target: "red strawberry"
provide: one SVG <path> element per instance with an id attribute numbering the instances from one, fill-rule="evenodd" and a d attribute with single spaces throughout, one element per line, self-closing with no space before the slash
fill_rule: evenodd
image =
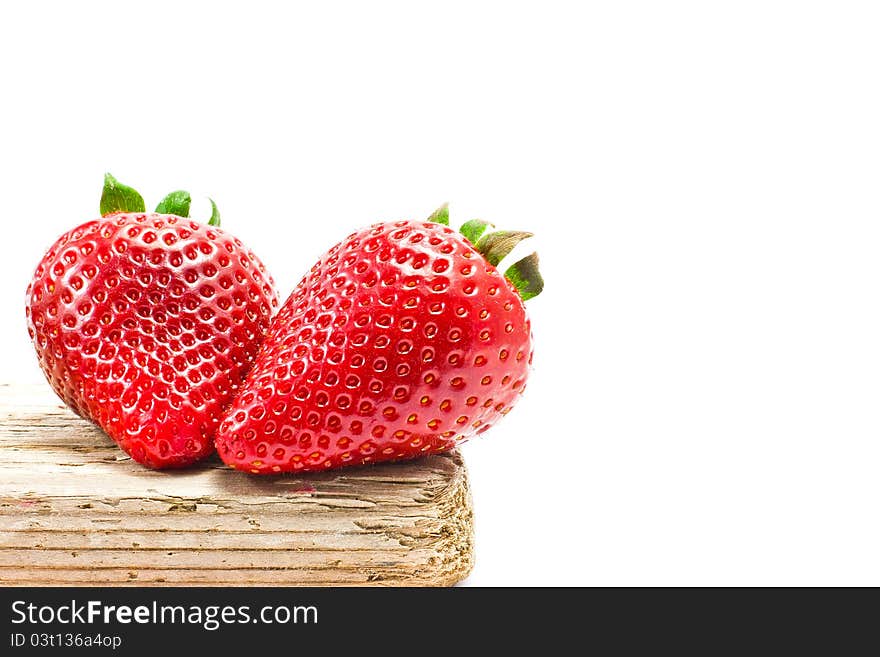
<path id="1" fill-rule="evenodd" d="M 268 329 L 277 300 L 273 281 L 260 261 L 235 238 L 220 229 L 216 205 L 208 226 L 188 219 L 190 199 L 186 192 L 175 192 L 166 197 L 153 214 L 146 214 L 142 197 L 133 190 L 120 184 L 107 174 L 101 205 L 102 218 L 86 222 L 61 236 L 44 255 L 27 290 L 28 328 L 43 371 L 54 390 L 75 412 L 99 425 L 135 460 L 153 468 L 184 467 L 210 454 L 220 413 L 238 389 Z"/>
<path id="2" fill-rule="evenodd" d="M 470 241 L 445 225 L 449 214 L 443 207 L 428 222 L 408 221 L 378 224 L 354 234 L 329 250 L 312 268 L 280 310 L 244 386 L 224 416 L 215 440 L 219 454 L 228 465 L 255 473 L 320 470 L 416 456 L 448 450 L 473 435 L 483 432 L 511 410 L 524 390 L 532 356 L 530 325 L 523 301 L 540 292 L 542 285 L 535 253 L 516 263 L 502 275 L 495 266 L 527 233 L 496 232 L 477 240 L 487 224 L 473 220 L 461 228 Z"/>

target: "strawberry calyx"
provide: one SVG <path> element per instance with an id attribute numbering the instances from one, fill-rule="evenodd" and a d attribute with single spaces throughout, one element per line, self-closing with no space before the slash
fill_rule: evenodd
<path id="1" fill-rule="evenodd" d="M 146 211 L 144 199 L 135 189 L 121 183 L 110 173 L 106 173 L 100 203 L 100 211 L 102 217 L 120 213 L 137 213 Z M 166 195 L 156 207 L 155 213 L 170 214 L 185 218 L 190 217 L 191 196 L 188 191 L 178 190 Z M 209 198 L 212 208 L 212 212 L 207 224 L 213 226 L 220 226 L 220 215 L 216 203 Z"/>
<path id="2" fill-rule="evenodd" d="M 466 221 L 458 230 L 491 265 L 498 266 L 513 250 L 523 240 L 533 237 L 533 233 L 522 231 L 507 231 L 503 230 L 486 232 L 489 227 L 494 228 L 494 224 L 477 219 Z M 504 271 L 504 275 L 517 290 L 524 302 L 540 294 L 543 289 L 544 282 L 539 269 L 539 259 L 536 251 L 512 264 Z M 448 204 L 444 204 L 428 217 L 427 221 L 449 226 L 449 215 Z"/>

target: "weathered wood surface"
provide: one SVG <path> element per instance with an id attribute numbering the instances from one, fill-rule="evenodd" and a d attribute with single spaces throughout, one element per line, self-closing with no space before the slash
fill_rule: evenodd
<path id="1" fill-rule="evenodd" d="M 459 454 L 431 456 L 416 461 L 300 476 L 255 477 L 226 468 L 216 457 L 194 468 L 178 472 L 153 472 L 132 461 L 100 430 L 63 407 L 47 386 L 0 385 L 0 585 L 450 585 L 467 576 L 473 564 L 473 524 L 466 470 Z"/>

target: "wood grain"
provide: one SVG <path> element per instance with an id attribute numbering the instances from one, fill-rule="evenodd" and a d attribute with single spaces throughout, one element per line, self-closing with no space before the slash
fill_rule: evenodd
<path id="1" fill-rule="evenodd" d="M 473 522 L 466 470 L 458 452 L 426 457 L 416 461 L 298 476 L 255 477 L 229 469 L 215 457 L 187 471 L 153 472 L 133 462 L 102 431 L 68 411 L 46 386 L 0 385 L 0 585 L 363 585 L 448 586 L 466 577 L 473 565 Z"/>

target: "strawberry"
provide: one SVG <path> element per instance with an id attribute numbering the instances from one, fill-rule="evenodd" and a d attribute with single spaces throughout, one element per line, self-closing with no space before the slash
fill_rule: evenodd
<path id="1" fill-rule="evenodd" d="M 154 213 L 146 214 L 142 197 L 107 174 L 101 202 L 102 218 L 89 221 L 63 234 L 44 255 L 27 290 L 27 322 L 41 368 L 55 392 L 78 414 L 95 422 L 135 460 L 152 468 L 184 467 L 213 452 L 213 437 L 222 409 L 236 393 L 270 325 L 271 316 L 278 303 L 273 281 L 260 261 L 239 240 L 220 229 L 216 204 L 208 226 L 188 219 L 190 198 L 186 192 L 169 193 Z"/>
<path id="2" fill-rule="evenodd" d="M 483 433 L 510 411 L 524 390 L 533 353 L 530 325 L 523 301 L 539 293 L 543 286 L 534 253 L 514 264 L 502 275 L 495 267 L 528 232 L 494 232 L 482 237 L 486 222 L 468 221 L 460 234 L 448 227 L 448 212 L 445 205 L 428 220 L 376 224 L 352 235 L 330 249 L 311 269 L 281 308 L 239 394 L 225 413 L 215 440 L 219 455 L 228 465 L 257 474 L 318 470 L 408 458 L 446 451 L 473 435 Z"/>

